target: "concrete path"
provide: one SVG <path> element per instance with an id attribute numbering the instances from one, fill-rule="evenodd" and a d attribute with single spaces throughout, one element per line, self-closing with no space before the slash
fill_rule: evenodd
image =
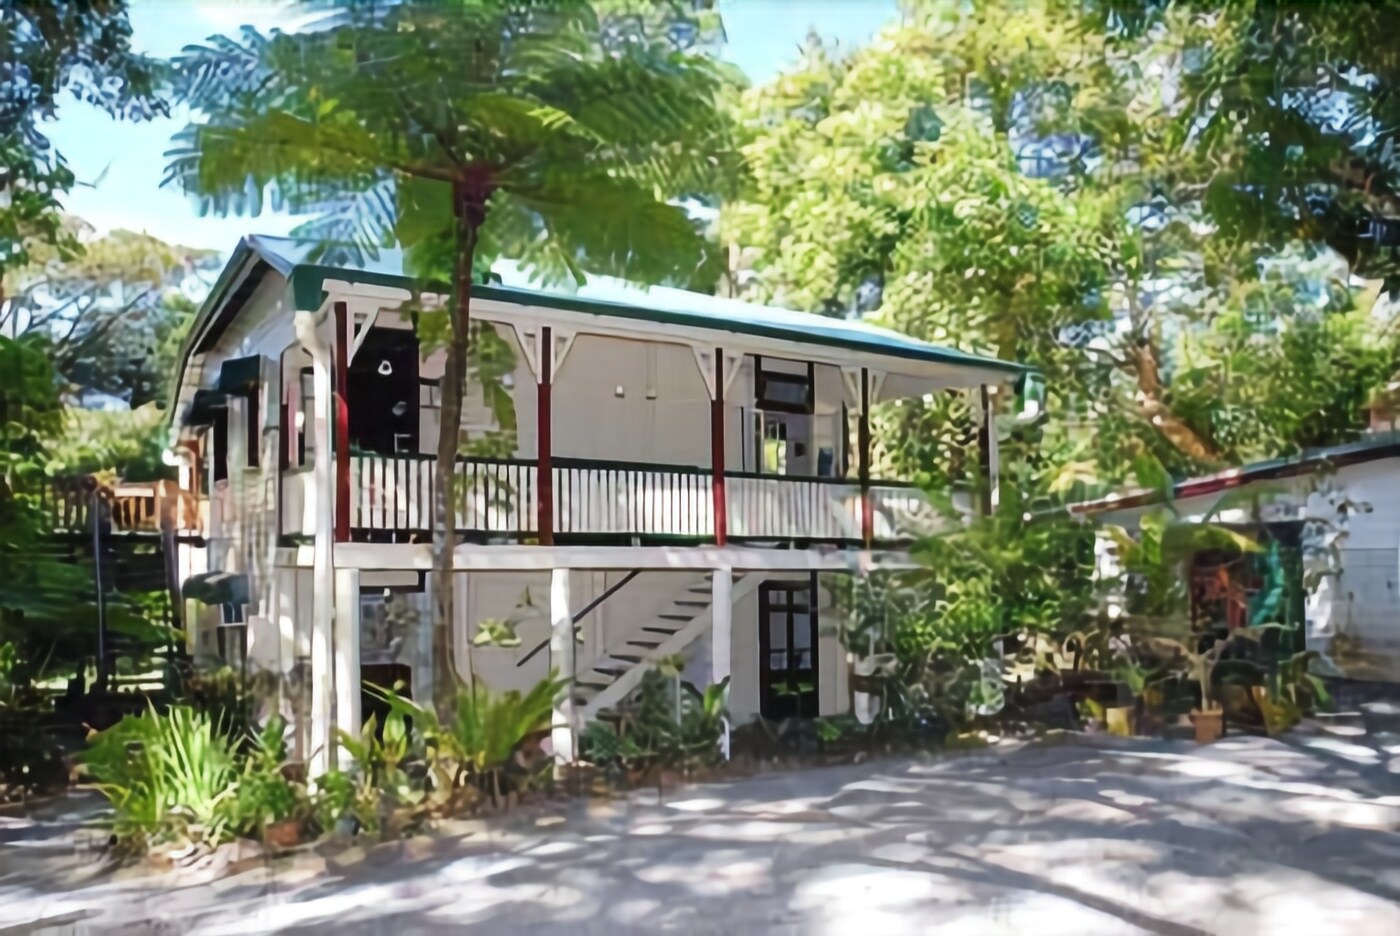
<path id="1" fill-rule="evenodd" d="M 1057 746 L 1004 745 L 971 753 L 791 773 L 683 789 L 658 806 L 654 792 L 616 803 L 583 803 L 496 823 L 458 824 L 436 836 L 350 854 L 329 862 L 313 857 L 267 864 L 210 883 L 108 870 L 71 822 L 0 820 L 0 933 L 253 934 L 257 933 L 412 934 L 737 934 L 763 933 L 868 936 L 988 934 L 1297 934 L 1400 934 L 1400 736 L 1364 737 L 1359 728 L 1311 726 L 1283 743 L 1259 738 L 1230 739 L 1209 747 L 1076 736 Z"/>

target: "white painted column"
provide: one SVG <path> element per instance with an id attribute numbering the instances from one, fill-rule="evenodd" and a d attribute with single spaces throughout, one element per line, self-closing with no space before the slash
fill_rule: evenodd
<path id="1" fill-rule="evenodd" d="M 986 460 L 986 468 L 987 476 L 984 480 L 988 486 L 988 504 L 990 513 L 996 514 L 1000 503 L 1000 472 L 999 441 L 996 422 L 997 405 L 996 400 L 999 387 L 992 385 L 984 385 L 981 389 L 979 401 L 981 419 L 985 430 Z"/>
<path id="2" fill-rule="evenodd" d="M 452 585 L 454 592 L 454 610 L 455 618 L 451 623 L 452 642 L 455 671 L 462 680 L 469 684 L 474 682 L 475 675 L 472 671 L 472 661 L 471 642 L 475 636 L 475 631 L 472 625 L 474 610 L 471 603 L 471 584 L 470 573 L 453 572 Z"/>
<path id="3" fill-rule="evenodd" d="M 731 676 L 732 650 L 733 573 L 731 568 L 716 568 L 712 574 L 711 682 L 716 685 Z M 730 754 L 729 724 L 726 720 L 720 744 L 723 756 L 727 760 Z"/>
<path id="4" fill-rule="evenodd" d="M 573 680 L 576 646 L 574 638 L 570 600 L 570 570 L 557 568 L 552 571 L 550 611 L 551 627 L 550 654 L 550 668 L 558 678 L 571 680 L 556 694 L 552 725 L 552 746 L 557 766 L 575 761 L 575 710 L 573 700 Z"/>
<path id="5" fill-rule="evenodd" d="M 297 568 L 288 566 L 276 566 L 273 571 L 272 578 L 273 584 L 272 611 L 278 645 L 279 669 L 281 681 L 285 684 L 287 676 L 294 668 L 296 655 Z"/>
<path id="6" fill-rule="evenodd" d="M 335 728 L 353 735 L 359 735 L 361 720 L 360 617 L 359 587 L 361 570 L 354 568 L 335 569 L 334 667 L 335 671 Z M 336 762 L 342 770 L 352 766 L 347 753 L 342 745 L 334 744 L 337 753 Z"/>
<path id="7" fill-rule="evenodd" d="M 311 656 L 310 747 L 309 773 L 313 783 L 330 769 L 334 698 L 333 676 L 334 662 L 332 634 L 335 606 L 333 566 L 334 509 L 331 409 L 331 380 L 329 354 L 316 313 L 299 311 L 294 319 L 298 340 L 312 354 L 314 403 L 313 486 L 315 527 L 312 574 Z"/>

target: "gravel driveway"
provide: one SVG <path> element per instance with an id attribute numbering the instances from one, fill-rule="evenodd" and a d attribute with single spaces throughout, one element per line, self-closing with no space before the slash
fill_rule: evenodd
<path id="1" fill-rule="evenodd" d="M 679 790 L 658 805 L 654 791 L 613 803 L 576 803 L 499 822 L 453 824 L 436 835 L 329 858 L 307 855 L 256 866 L 211 882 L 107 869 L 73 821 L 52 813 L 41 821 L 0 819 L 0 934 L 138 933 L 187 934 L 319 933 L 406 936 L 423 933 L 540 934 L 879 934 L 1200 934 L 1400 934 L 1400 736 L 1367 737 L 1356 727 L 1311 725 L 1282 742 L 1259 738 L 1229 739 L 1212 746 L 1071 736 L 1063 744 L 1004 744 L 980 751 L 774 775 Z"/>

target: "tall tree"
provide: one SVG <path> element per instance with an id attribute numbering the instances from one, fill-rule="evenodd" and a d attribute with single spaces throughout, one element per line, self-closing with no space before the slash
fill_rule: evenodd
<path id="1" fill-rule="evenodd" d="M 121 0 L 49 0 L 42 3 L 7 2 L 0 6 L 0 274 L 29 262 L 29 248 L 36 243 L 52 244 L 72 253 L 78 248 L 62 224 L 61 197 L 75 184 L 73 173 L 42 132 L 42 122 L 53 119 L 64 94 L 101 108 L 116 117 L 144 119 L 166 110 L 158 94 L 161 70 L 154 61 L 131 50 L 127 4 Z"/>
<path id="2" fill-rule="evenodd" d="M 252 30 L 187 51 L 177 64 L 181 91 L 207 121 L 190 126 L 177 140 L 167 176 L 216 211 L 257 213 L 266 202 L 321 215 L 302 231 L 327 245 L 327 254 L 355 259 L 396 241 L 406 248 L 415 273 L 450 285 L 451 300 L 434 505 L 434 688 L 442 703 L 453 691 L 450 637 L 453 614 L 454 468 L 468 354 L 472 281 L 499 255 L 522 259 L 543 279 L 582 281 L 590 270 L 646 282 L 703 280 L 714 275 L 712 251 L 676 198 L 715 190 L 725 167 L 722 117 L 715 102 L 734 75 L 705 56 L 679 49 L 673 35 L 654 35 L 647 17 L 602 18 L 581 0 L 357 3 L 307 32 L 263 36 Z"/>
<path id="3" fill-rule="evenodd" d="M 1337 139 L 1322 102 L 1374 115 L 1389 101 L 1388 56 L 1344 35 L 1335 5 L 1250 4 L 1009 0 L 975 5 L 928 0 L 907 5 L 905 20 L 843 59 L 814 43 L 801 63 L 768 86 L 747 91 L 737 109 L 752 181 L 742 201 L 726 206 L 723 236 L 742 251 L 741 284 L 750 293 L 836 314 L 863 313 L 925 338 L 1018 357 L 1047 372 L 1053 415 L 1038 449 L 1072 476 L 1122 480 L 1144 448 L 1177 473 L 1269 456 L 1355 433 L 1368 395 L 1397 359 L 1396 334 L 1366 321 L 1365 295 L 1347 286 L 1350 271 L 1381 276 L 1387 252 L 1374 242 L 1363 260 L 1345 244 L 1346 224 L 1321 225 L 1332 209 L 1300 214 L 1297 204 L 1363 205 L 1335 176 Z M 957 446 L 945 429 L 950 404 L 937 399 L 888 414 L 898 429 L 883 439 L 918 465 Z M 1275 27 L 1331 91 L 1305 94 L 1294 62 L 1267 60 Z M 1349 104 L 1324 59 L 1338 48 L 1358 69 Z M 1248 115 L 1217 104 L 1233 96 L 1246 98 Z M 1386 147 L 1353 134 L 1378 159 Z M 1373 116 L 1356 125 L 1380 134 L 1384 126 Z M 1298 142 L 1305 126 L 1326 145 Z M 1276 71 L 1282 91 L 1267 90 Z"/>
<path id="4" fill-rule="evenodd" d="M 7 307 L 0 311 L 0 334 L 40 334 L 48 340 L 51 360 L 70 393 L 96 393 L 119 398 L 134 408 L 163 398 L 174 363 L 174 348 L 187 326 L 194 304 L 217 274 L 219 260 L 216 252 L 168 244 L 149 235 L 119 229 L 99 237 L 83 220 L 71 217 L 64 219 L 63 234 L 82 249 L 76 257 L 51 244 L 33 244 L 29 263 L 6 276 Z"/>

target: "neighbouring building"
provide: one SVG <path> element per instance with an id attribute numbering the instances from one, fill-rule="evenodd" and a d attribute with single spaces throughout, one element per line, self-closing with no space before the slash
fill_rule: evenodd
<path id="1" fill-rule="evenodd" d="M 1198 624 L 1235 627 L 1252 623 L 1280 623 L 1291 629 L 1291 646 L 1318 651 L 1322 658 L 1319 672 L 1361 682 L 1400 682 L 1400 433 L 1376 431 L 1355 442 L 1249 465 L 1175 483 L 1170 507 L 1183 519 L 1216 523 L 1248 533 L 1262 548 L 1253 554 L 1198 552 L 1183 571 L 1190 581 L 1191 614 Z M 1073 505 L 1071 512 L 1135 531 L 1143 514 L 1164 504 L 1157 492 L 1138 491 Z M 1101 562 L 1113 563 L 1111 548 L 1100 550 Z"/>
<path id="2" fill-rule="evenodd" d="M 497 264 L 494 282 L 474 288 L 472 379 L 461 420 L 454 521 L 459 539 L 452 582 L 432 581 L 431 511 L 445 353 L 423 343 L 447 297 L 405 275 L 395 250 L 361 270 L 317 265 L 295 241 L 253 236 L 242 241 L 195 320 L 182 357 L 174 415 L 183 486 L 204 501 L 205 545 L 184 547 L 179 561 L 186 587 L 189 649 L 278 676 L 301 751 L 320 767 L 330 763 L 335 728 L 357 728 L 368 706 L 361 682 L 403 683 L 417 700 L 432 697 L 432 590 L 455 589 L 454 664 L 461 675 L 499 689 L 526 688 L 556 670 L 574 681 L 557 702 L 554 750 L 570 757 L 576 728 L 625 697 L 655 659 L 685 653 L 688 677 L 699 686 L 729 677 L 733 719 L 839 714 L 850 706 L 846 652 L 834 632 L 842 583 L 864 570 L 908 564 L 908 543 L 937 522 L 922 493 L 904 480 L 872 477 L 868 411 L 878 402 L 965 391 L 984 413 L 991 398 L 1011 396 L 1024 368 L 935 346 L 868 325 L 665 288 L 644 289 L 599 278 L 571 293 L 534 287 L 514 265 Z M 996 474 L 996 433 L 982 430 L 983 464 Z M 515 633 L 519 645 L 476 645 L 483 632 Z"/>

